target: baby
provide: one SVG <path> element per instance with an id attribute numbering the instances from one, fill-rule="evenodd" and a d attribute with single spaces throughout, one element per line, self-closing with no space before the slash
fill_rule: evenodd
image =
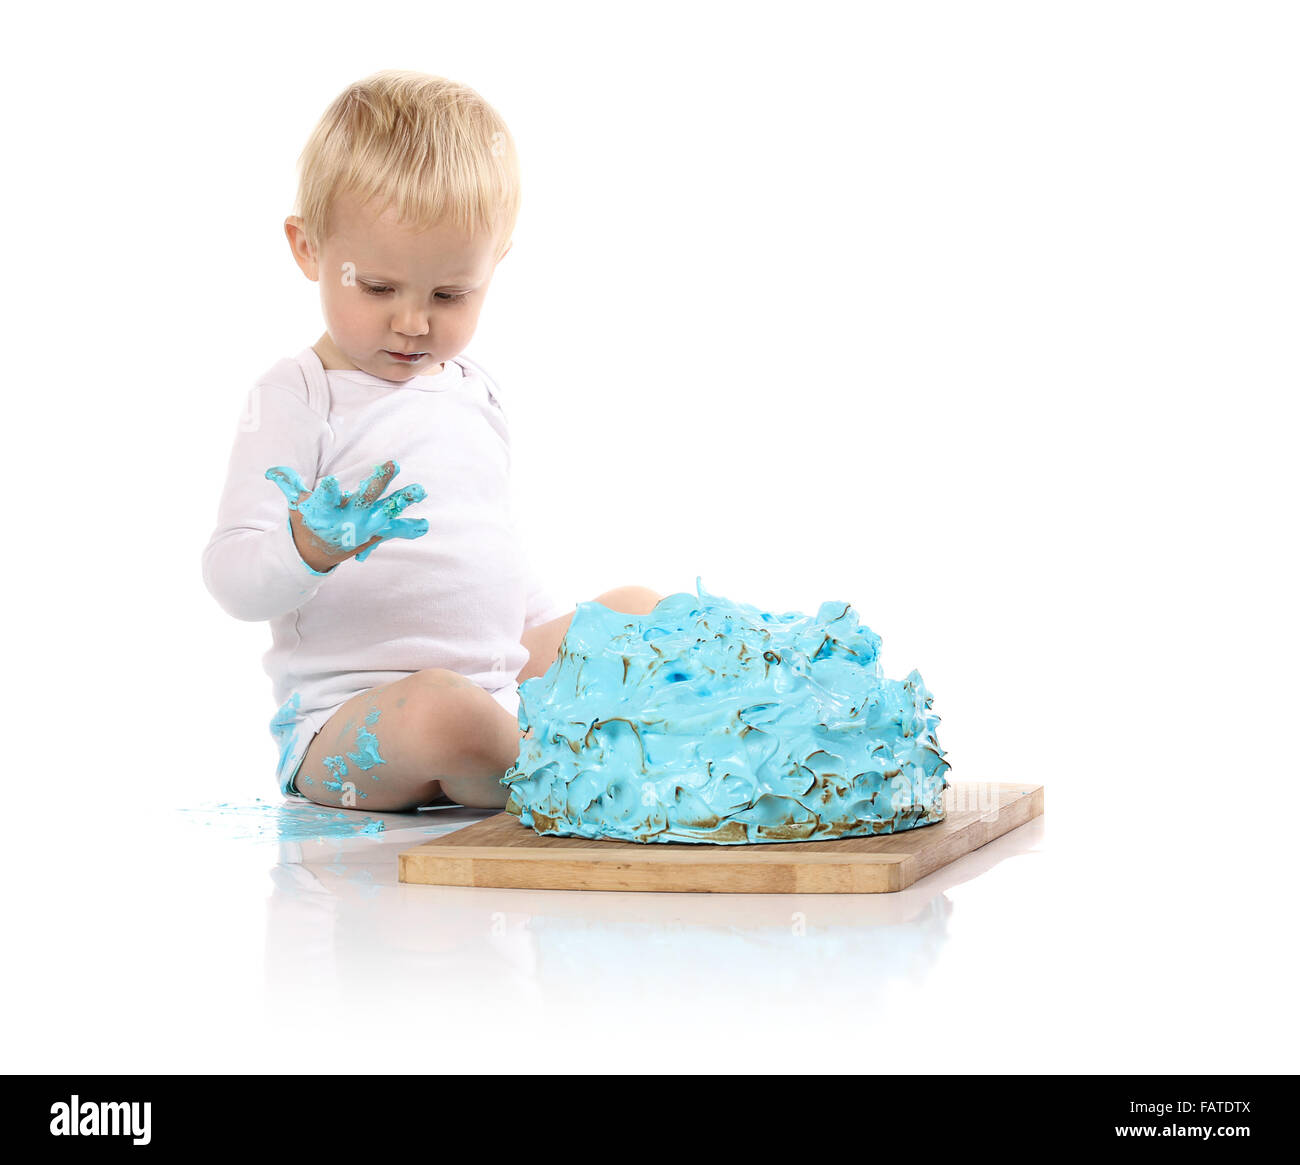
<path id="1" fill-rule="evenodd" d="M 558 603 L 531 571 L 510 513 L 510 433 L 496 384 L 483 368 L 461 354 L 473 336 L 496 265 L 509 250 L 519 204 L 518 162 L 512 138 L 497 112 L 465 85 L 420 73 L 386 69 L 348 87 L 328 109 L 301 154 L 297 205 L 284 226 L 295 262 L 320 287 L 325 333 L 293 359 L 281 360 L 255 383 L 238 426 L 215 530 L 203 554 L 204 583 L 223 608 L 238 619 L 270 621 L 273 644 L 263 659 L 280 706 L 270 726 L 281 751 L 277 777 L 282 793 L 333 807 L 392 811 L 448 800 L 475 807 L 502 807 L 507 797 L 500 779 L 519 753 L 518 684 L 549 669 L 573 616 L 573 604 Z M 625 585 L 595 597 L 616 612 L 648 613 L 662 596 L 646 588 Z"/>

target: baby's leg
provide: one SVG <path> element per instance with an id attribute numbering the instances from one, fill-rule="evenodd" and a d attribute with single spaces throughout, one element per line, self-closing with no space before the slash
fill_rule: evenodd
<path id="1" fill-rule="evenodd" d="M 509 794 L 499 780 L 518 757 L 519 724 L 491 695 L 467 678 L 445 669 L 426 669 L 357 695 L 340 707 L 312 740 L 296 778 L 297 791 L 318 804 L 376 811 L 408 810 L 436 801 L 441 793 L 464 806 L 502 809 Z"/>
<path id="2" fill-rule="evenodd" d="M 529 658 L 516 677 L 519 683 L 544 674 L 554 661 L 575 613 L 569 613 L 524 632 L 520 642 L 529 652 Z M 639 614 L 650 613 L 664 596 L 648 588 L 637 586 L 623 586 L 603 593 L 594 600 L 615 611 Z"/>

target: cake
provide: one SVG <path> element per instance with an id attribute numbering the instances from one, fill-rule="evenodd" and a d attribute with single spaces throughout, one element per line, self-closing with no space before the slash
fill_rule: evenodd
<path id="1" fill-rule="evenodd" d="M 615 612 L 595 601 L 579 603 L 556 658 L 545 674 L 520 683 L 520 753 L 501 781 L 510 790 L 506 809 L 540 834 L 653 843 L 740 844 L 821 840 L 895 832 L 942 821 L 946 763 L 936 737 L 931 695 L 915 669 L 903 681 L 884 679 L 878 657 L 881 641 L 845 602 L 823 602 L 816 615 L 770 613 L 706 593 L 697 578 L 696 594 L 673 593 L 644 616 Z"/>

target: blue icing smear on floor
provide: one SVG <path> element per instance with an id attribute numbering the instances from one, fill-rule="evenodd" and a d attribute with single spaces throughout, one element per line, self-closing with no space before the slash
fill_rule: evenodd
<path id="1" fill-rule="evenodd" d="M 259 800 L 253 804 L 218 803 L 180 810 L 186 813 L 209 818 L 200 822 L 206 827 L 216 826 L 232 840 L 265 840 L 281 842 L 304 842 L 322 839 L 334 839 L 382 834 L 385 829 L 384 822 L 377 818 L 317 805 L 302 806 L 266 803 Z"/>

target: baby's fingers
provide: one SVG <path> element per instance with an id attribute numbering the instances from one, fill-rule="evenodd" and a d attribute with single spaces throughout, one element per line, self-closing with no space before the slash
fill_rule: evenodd
<path id="1" fill-rule="evenodd" d="M 426 491 L 421 485 L 413 484 L 397 491 L 376 503 L 377 512 L 381 513 L 390 518 L 395 518 L 409 505 L 423 500 L 426 496 Z"/>
<path id="2" fill-rule="evenodd" d="M 336 476 L 330 475 L 320 480 L 313 493 L 313 500 L 317 507 L 327 507 L 340 508 L 344 503 L 339 483 Z"/>
<path id="3" fill-rule="evenodd" d="M 298 473 L 290 467 L 281 466 L 269 468 L 265 473 L 265 477 L 276 485 L 282 492 L 288 501 L 290 509 L 297 509 L 300 498 L 308 492 Z"/>
<path id="4" fill-rule="evenodd" d="M 394 461 L 390 460 L 380 465 L 375 466 L 373 472 L 360 483 L 355 497 L 361 505 L 369 506 L 381 495 L 389 482 L 399 472 L 399 468 Z"/>
<path id="5" fill-rule="evenodd" d="M 399 519 L 388 522 L 380 531 L 380 536 L 384 538 L 396 537 L 394 538 L 412 539 L 417 538 L 427 533 L 429 526 L 428 520 L 422 519 Z"/>
<path id="6" fill-rule="evenodd" d="M 391 521 L 384 525 L 356 556 L 357 561 L 363 561 L 380 541 L 392 538 L 415 539 L 427 533 L 429 525 L 426 519 L 398 519 Z"/>

